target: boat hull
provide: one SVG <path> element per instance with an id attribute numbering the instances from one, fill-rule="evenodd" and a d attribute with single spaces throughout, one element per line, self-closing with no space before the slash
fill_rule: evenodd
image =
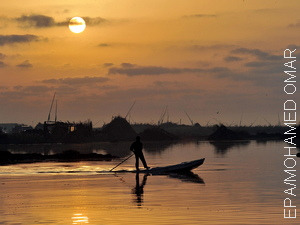
<path id="1" fill-rule="evenodd" d="M 177 173 L 185 173 L 190 171 L 198 167 L 204 163 L 205 159 L 206 158 L 201 158 L 203 159 L 193 160 L 195 161 L 184 162 L 179 164 L 162 167 L 155 167 L 148 170 L 132 171 L 134 172 L 147 173 L 154 174 L 158 174 Z"/>

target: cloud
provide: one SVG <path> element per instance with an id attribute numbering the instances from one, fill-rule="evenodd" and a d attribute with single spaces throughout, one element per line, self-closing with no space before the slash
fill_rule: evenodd
<path id="1" fill-rule="evenodd" d="M 60 95 L 70 95 L 75 96 L 76 94 L 80 94 L 77 86 L 64 85 L 60 85 L 52 89 L 54 90 Z"/>
<path id="2" fill-rule="evenodd" d="M 159 66 L 139 66 L 134 64 L 126 63 L 122 63 L 120 67 L 110 67 L 108 73 L 111 74 L 120 74 L 129 76 L 150 75 L 154 75 L 173 74 L 190 73 L 203 72 L 203 69 L 195 68 L 171 68 Z"/>
<path id="3" fill-rule="evenodd" d="M 154 86 L 166 88 L 167 86 L 167 88 L 172 87 L 182 87 L 182 83 L 181 82 L 173 81 L 155 81 L 153 82 Z"/>
<path id="4" fill-rule="evenodd" d="M 287 50 L 288 49 L 292 50 L 300 48 L 300 45 L 292 44 L 291 44 L 287 46 Z"/>
<path id="5" fill-rule="evenodd" d="M 232 49 L 231 53 L 238 54 L 242 54 L 251 55 L 257 57 L 258 59 L 265 60 L 281 60 L 282 58 L 282 56 L 280 55 L 273 55 L 269 53 L 262 51 L 258 49 L 241 48 L 238 48 L 233 50 Z"/>
<path id="6" fill-rule="evenodd" d="M 25 60 L 25 61 L 17 65 L 16 66 L 20 68 L 30 68 L 34 66 L 28 61 L 30 60 Z"/>
<path id="7" fill-rule="evenodd" d="M 82 17 L 84 20 L 87 26 L 96 26 L 101 25 L 108 22 L 108 20 L 101 17 Z M 73 18 L 68 18 L 64 21 L 60 22 L 56 22 L 55 25 L 56 26 L 67 26 L 69 25 L 69 21 Z"/>
<path id="8" fill-rule="evenodd" d="M 38 36 L 34 35 L 27 34 L 25 35 L 0 35 L 0 46 L 8 45 L 18 43 L 27 43 L 39 41 L 41 40 Z"/>
<path id="9" fill-rule="evenodd" d="M 225 67 L 214 67 L 205 69 L 201 68 L 177 68 L 157 66 L 140 66 L 135 64 L 127 63 L 123 63 L 118 67 L 113 67 L 109 68 L 108 73 L 109 74 L 118 74 L 130 76 L 134 76 L 147 75 L 154 76 L 170 74 L 175 74 L 194 73 L 200 74 L 219 73 L 226 73 L 230 70 L 229 69 Z"/>
<path id="10" fill-rule="evenodd" d="M 243 58 L 235 56 L 228 56 L 224 58 L 224 61 L 229 62 L 235 62 L 243 60 Z"/>
<path id="11" fill-rule="evenodd" d="M 40 28 L 51 27 L 55 25 L 55 21 L 54 18 L 48 16 L 42 15 L 28 15 L 30 16 L 23 15 L 23 16 L 16 18 L 16 22 L 17 20 L 22 26 L 27 27 L 35 27 Z"/>
<path id="12" fill-rule="evenodd" d="M 5 86 L 0 86 L 0 90 L 7 90 L 9 88 Z"/>
<path id="13" fill-rule="evenodd" d="M 122 62 L 121 67 L 126 68 L 131 68 L 135 67 L 135 64 L 127 63 L 123 63 Z"/>
<path id="14" fill-rule="evenodd" d="M 119 86 L 115 85 L 103 85 L 98 87 L 102 90 L 111 90 L 119 88 Z"/>
<path id="15" fill-rule="evenodd" d="M 0 99 L 9 99 L 16 102 L 29 100 L 33 97 L 36 99 L 43 99 L 43 95 L 44 96 L 51 93 L 53 95 L 54 91 L 55 92 L 62 96 L 68 96 L 76 98 L 79 96 L 86 96 L 87 91 L 81 88 L 87 87 L 91 93 L 98 93 L 100 89 L 102 92 L 114 90 L 118 87 L 116 86 L 105 83 L 110 79 L 103 77 L 79 77 L 77 78 L 69 78 L 53 79 L 38 81 L 39 84 L 35 84 L 26 86 L 21 86 L 21 85 L 10 87 L 0 86 Z"/>
<path id="16" fill-rule="evenodd" d="M 226 72 L 225 70 L 222 72 L 213 74 L 214 77 L 218 79 L 229 79 L 236 82 L 250 82 L 258 86 L 266 88 L 270 88 L 274 87 L 278 88 L 279 85 L 282 85 L 282 76 L 279 76 L 280 73 L 282 73 L 282 63 L 271 61 L 253 61 L 245 63 L 245 68 L 241 71 L 237 71 L 228 69 Z"/>
<path id="17" fill-rule="evenodd" d="M 35 94 L 44 93 L 49 91 L 53 89 L 52 88 L 47 86 L 39 85 L 35 86 L 28 86 L 22 87 L 19 89 L 26 93 L 30 93 Z"/>
<path id="18" fill-rule="evenodd" d="M 182 17 L 184 18 L 188 18 L 186 19 L 193 18 L 214 18 L 218 16 L 215 14 L 193 14 L 191 15 L 186 15 Z"/>
<path id="19" fill-rule="evenodd" d="M 6 57 L 6 55 L 2 53 L 0 53 L 0 60 L 3 59 L 7 58 Z"/>
<path id="20" fill-rule="evenodd" d="M 230 72 L 231 70 L 229 68 L 225 67 L 213 67 L 208 69 L 207 69 L 203 72 L 215 73 L 217 74 Z"/>
<path id="21" fill-rule="evenodd" d="M 269 65 L 269 63 L 268 62 L 260 61 L 253 61 L 243 64 L 247 67 L 263 67 Z"/>
<path id="22" fill-rule="evenodd" d="M 266 13 L 280 13 L 282 12 L 281 9 L 269 8 L 262 8 L 260 9 L 250 10 L 255 13 L 260 13 L 264 15 L 264 17 Z"/>
<path id="23" fill-rule="evenodd" d="M 288 28 L 300 28 L 300 21 L 299 21 L 295 23 L 293 23 L 288 25 Z"/>
<path id="24" fill-rule="evenodd" d="M 72 19 L 69 21 L 69 25 L 71 26 L 84 25 L 85 23 L 85 22 L 81 20 L 76 20 L 78 19 L 74 20 L 76 19 Z"/>
<path id="25" fill-rule="evenodd" d="M 239 48 L 231 51 L 231 53 L 254 56 L 256 60 L 249 61 L 245 63 L 242 71 L 234 71 L 234 70 L 222 73 L 216 74 L 215 75 L 216 78 L 221 79 L 225 78 L 230 79 L 236 81 L 244 81 L 251 82 L 258 86 L 263 86 L 267 88 L 278 88 L 282 83 L 282 76 L 281 76 L 283 69 L 284 60 L 282 55 L 277 55 L 266 52 L 259 49 Z M 297 47 L 297 45 L 291 45 L 287 48 L 293 49 Z M 299 57 L 297 54 L 295 56 Z"/>
<path id="26" fill-rule="evenodd" d="M 5 91 L 0 92 L 0 97 L 2 97 L 12 99 L 20 100 L 24 99 L 24 97 L 32 96 L 36 97 L 37 95 L 41 95 L 53 90 L 52 88 L 47 86 L 41 85 L 33 85 L 31 86 L 15 86 L 10 88 L 8 87 L 4 88 Z"/>
<path id="27" fill-rule="evenodd" d="M 25 28 L 29 27 L 42 28 L 47 28 L 57 26 L 68 26 L 70 22 L 71 18 L 66 18 L 66 20 L 58 22 L 52 17 L 40 14 L 32 14 L 30 15 L 23 15 L 13 19 L 16 21 L 20 24 L 20 26 Z M 101 17 L 82 17 L 85 21 L 86 24 L 90 26 L 96 26 L 107 22 L 109 21 Z"/>
<path id="28" fill-rule="evenodd" d="M 68 78 L 50 79 L 40 81 L 43 83 L 50 84 L 56 84 L 73 85 L 86 85 L 98 83 L 102 83 L 106 82 L 110 80 L 109 78 L 101 77 L 91 77 L 86 76 L 86 77 Z"/>
<path id="29" fill-rule="evenodd" d="M 189 50 L 200 51 L 208 51 L 213 50 L 230 49 L 238 47 L 235 45 L 220 44 L 212 45 L 204 46 L 206 45 L 200 45 L 194 44 L 196 45 L 192 45 L 187 47 Z"/>
<path id="30" fill-rule="evenodd" d="M 94 26 L 100 25 L 107 22 L 109 21 L 101 17 L 93 17 L 95 18 L 89 17 L 82 17 L 85 21 L 87 25 Z"/>
<path id="31" fill-rule="evenodd" d="M 101 43 L 97 46 L 100 47 L 111 47 L 113 45 L 106 43 Z"/>
<path id="32" fill-rule="evenodd" d="M 103 67 L 110 67 L 114 65 L 114 63 L 105 63 L 104 62 Z"/>
<path id="33" fill-rule="evenodd" d="M 186 87 L 166 88 L 162 86 L 147 86 L 149 87 L 141 88 L 131 88 L 123 90 L 118 89 L 116 90 L 107 91 L 103 97 L 109 99 L 107 100 L 115 99 L 119 101 L 123 101 L 123 99 L 128 102 L 128 99 L 151 99 L 151 101 L 156 98 L 160 100 L 164 97 L 170 100 L 170 98 L 175 98 L 178 102 L 178 96 L 193 95 L 203 94 L 204 92 L 205 91 L 199 88 L 195 89 L 195 88 Z"/>
<path id="34" fill-rule="evenodd" d="M 4 63 L 5 62 L 0 61 L 0 68 L 6 67 L 8 65 Z"/>

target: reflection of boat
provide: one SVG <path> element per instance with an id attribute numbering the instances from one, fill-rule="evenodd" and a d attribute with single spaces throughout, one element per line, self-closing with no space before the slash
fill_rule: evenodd
<path id="1" fill-rule="evenodd" d="M 204 180 L 196 174 L 192 173 L 194 172 L 189 171 L 185 173 L 170 173 L 165 175 L 168 175 L 168 177 L 178 179 L 182 181 L 182 182 L 193 183 L 205 184 Z M 155 175 L 161 175 L 159 174 L 152 174 Z"/>
<path id="2" fill-rule="evenodd" d="M 138 172 L 144 173 L 157 174 L 176 173 L 182 173 L 191 171 L 191 170 L 196 168 L 203 164 L 205 160 L 205 158 L 201 158 L 203 159 L 193 160 L 195 161 L 184 162 L 179 164 L 162 167 L 155 167 L 148 170 L 141 170 Z M 135 170 L 134 172 L 136 172 Z"/>

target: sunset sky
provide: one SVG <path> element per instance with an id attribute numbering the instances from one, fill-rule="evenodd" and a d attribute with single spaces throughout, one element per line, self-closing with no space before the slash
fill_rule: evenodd
<path id="1" fill-rule="evenodd" d="M 125 115 L 135 100 L 137 102 L 130 115 L 133 122 L 157 122 L 164 108 L 168 106 L 170 119 L 175 122 L 190 123 L 184 111 L 188 112 L 193 120 L 203 125 L 215 123 L 219 121 L 228 124 L 238 124 L 241 118 L 244 124 L 256 123 L 257 124 L 278 123 L 278 112 L 282 120 L 283 102 L 286 97 L 283 92 L 283 50 L 288 47 L 296 48 L 300 46 L 300 0 L 191 0 L 187 1 L 179 0 L 53 0 L 49 1 L 29 0 L 25 2 L 18 0 L 2 1 L 0 19 L 0 123 L 13 122 L 25 123 L 32 125 L 46 120 L 53 95 L 56 91 L 58 102 L 58 119 L 64 121 L 83 121 L 90 119 L 99 126 L 110 121 L 112 115 Z M 84 32 L 77 34 L 71 32 L 68 27 L 69 20 L 76 16 L 84 18 L 87 26 Z M 300 47 L 297 53 L 300 60 Z"/>

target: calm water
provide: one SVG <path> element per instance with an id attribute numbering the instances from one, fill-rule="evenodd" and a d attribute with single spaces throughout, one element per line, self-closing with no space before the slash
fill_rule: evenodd
<path id="1" fill-rule="evenodd" d="M 135 173 L 119 173 L 113 174 L 104 172 L 116 165 L 119 161 L 109 162 L 51 163 L 24 164 L 0 167 L 0 224 L 14 225 L 57 224 L 69 225 L 74 224 L 108 225 L 121 224 L 182 224 L 186 225 L 205 224 L 217 225 L 222 224 L 299 224 L 299 219 L 284 221 L 283 216 L 284 185 L 283 162 L 283 142 L 269 142 L 265 144 L 259 144 L 255 142 L 226 143 L 212 144 L 206 142 L 169 144 L 146 143 L 145 156 L 151 167 L 178 163 L 206 157 L 205 163 L 188 176 L 149 176 L 141 174 L 137 177 Z M 69 149 L 75 149 L 84 152 L 106 152 L 124 157 L 129 156 L 128 143 L 111 144 L 103 143 L 99 144 L 18 147 L 10 146 L 5 148 L 13 152 L 40 152 L 49 154 Z M 117 169 L 134 170 L 134 160 L 130 159 Z M 300 205 L 299 200 L 296 204 Z"/>

